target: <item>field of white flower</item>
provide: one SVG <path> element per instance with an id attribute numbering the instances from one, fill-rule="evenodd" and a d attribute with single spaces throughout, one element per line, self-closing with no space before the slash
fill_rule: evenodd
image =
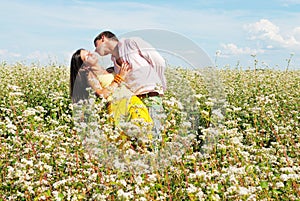
<path id="1" fill-rule="evenodd" d="M 166 114 L 163 144 L 171 152 L 162 154 L 158 163 L 145 163 L 143 171 L 134 169 L 140 165 L 139 160 L 133 161 L 130 154 L 137 152 L 144 159 L 153 156 L 153 150 L 120 137 L 120 131 L 114 129 L 103 111 L 105 103 L 92 99 L 93 105 L 88 117 L 89 125 L 83 121 L 79 122 L 69 97 L 69 69 L 65 67 L 51 66 L 44 67 L 28 66 L 22 64 L 8 65 L 3 62 L 0 66 L 0 150 L 0 201 L 15 200 L 168 200 L 299 200 L 300 190 L 300 71 L 256 70 L 243 71 L 226 69 L 218 71 L 218 79 L 212 79 L 208 88 L 200 72 L 178 68 L 168 70 L 167 75 L 169 88 L 164 98 L 164 105 Z M 184 137 L 197 136 L 190 140 L 190 146 L 185 146 L 185 151 L 181 153 L 182 145 L 172 150 Z M 120 160 L 117 165 L 114 156 L 117 152 L 125 161 Z M 107 148 L 114 149 L 114 152 L 108 153 Z M 217 86 L 213 91 L 214 82 L 219 82 Z"/>

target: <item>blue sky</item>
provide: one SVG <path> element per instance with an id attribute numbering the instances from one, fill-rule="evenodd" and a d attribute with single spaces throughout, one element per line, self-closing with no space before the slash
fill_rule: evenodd
<path id="1" fill-rule="evenodd" d="M 233 67 L 238 66 L 246 69 L 253 66 L 255 58 L 260 68 L 285 69 L 291 56 L 290 69 L 300 69 L 300 0 L 254 0 L 250 1 L 226 0 L 158 1 L 129 1 L 63 0 L 40 1 L 36 0 L 12 0 L 1 2 L 0 13 L 0 61 L 5 61 L 9 63 L 21 62 L 26 63 L 37 62 L 44 64 L 55 62 L 65 65 L 69 65 L 71 54 L 80 47 L 93 50 L 93 40 L 97 34 L 104 30 L 109 30 L 120 36 L 138 30 L 156 29 L 178 34 L 187 40 L 174 40 L 173 42 L 183 49 L 187 48 L 186 41 L 193 42 L 206 53 L 213 63 L 220 67 L 229 66 Z M 176 59 L 168 58 L 172 65 Z"/>

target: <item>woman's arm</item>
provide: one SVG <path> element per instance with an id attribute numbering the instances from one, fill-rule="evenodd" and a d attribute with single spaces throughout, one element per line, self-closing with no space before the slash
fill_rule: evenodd
<path id="1" fill-rule="evenodd" d="M 101 85 L 101 84 L 96 76 L 93 72 L 89 71 L 87 75 L 87 78 L 89 86 L 93 89 L 92 90 L 96 92 L 97 90 L 101 90 L 103 89 Z M 96 94 L 97 96 L 100 95 L 100 94 L 97 95 L 97 92 Z"/>
<path id="2" fill-rule="evenodd" d="M 95 90 L 97 96 L 101 96 L 105 98 L 106 98 L 112 94 L 118 86 L 119 86 L 126 76 L 131 69 L 130 65 L 127 63 L 123 63 L 120 68 L 120 72 L 114 76 L 114 80 L 112 82 L 108 87 L 104 88 L 99 88 Z"/>

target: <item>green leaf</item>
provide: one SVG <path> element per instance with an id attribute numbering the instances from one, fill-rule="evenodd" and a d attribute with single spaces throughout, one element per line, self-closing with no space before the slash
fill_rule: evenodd
<path id="1" fill-rule="evenodd" d="M 261 181 L 260 184 L 261 187 L 264 188 L 268 188 L 268 182 L 266 181 Z"/>
<path id="2" fill-rule="evenodd" d="M 64 198 L 64 195 L 60 192 L 58 195 L 59 198 L 62 199 Z"/>
<path id="3" fill-rule="evenodd" d="M 273 192 L 275 194 L 282 194 L 283 192 L 279 190 L 274 189 Z"/>

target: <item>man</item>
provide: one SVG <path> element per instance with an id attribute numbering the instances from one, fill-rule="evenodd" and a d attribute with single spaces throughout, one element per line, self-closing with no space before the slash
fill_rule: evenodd
<path id="1" fill-rule="evenodd" d="M 110 54 L 113 56 L 111 58 L 114 63 L 114 69 L 115 73 L 119 73 L 119 67 L 124 62 L 128 62 L 132 69 L 125 78 L 126 83 L 133 93 L 143 100 L 147 106 L 150 114 L 154 122 L 155 139 L 161 139 L 161 116 L 163 113 L 162 97 L 166 88 L 166 79 L 164 74 L 166 66 L 166 62 L 163 58 L 151 45 L 140 38 L 122 38 L 119 41 L 115 34 L 109 31 L 104 31 L 97 36 L 94 40 L 94 44 L 96 48 L 96 52 L 103 56 Z"/>

